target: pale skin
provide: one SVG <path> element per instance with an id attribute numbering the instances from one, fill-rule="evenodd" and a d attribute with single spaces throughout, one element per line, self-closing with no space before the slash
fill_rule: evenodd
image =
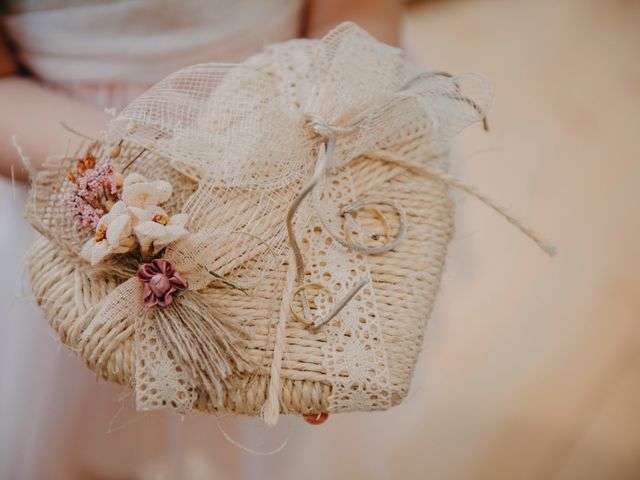
<path id="1" fill-rule="evenodd" d="M 110 118 L 105 112 L 93 106 L 70 98 L 64 94 L 56 91 L 27 76 L 17 74 L 13 64 L 0 65 L 3 74 L 0 78 L 0 103 L 3 113 L 0 117 L 0 174 L 21 181 L 26 181 L 27 175 L 11 142 L 11 135 L 16 134 L 20 144 L 31 159 L 34 166 L 39 169 L 42 162 L 48 155 L 66 151 L 69 142 L 74 136 L 59 126 L 61 122 L 74 126 L 88 136 L 97 137 Z M 399 26 L 402 4 L 399 0 L 311 0 L 307 5 L 306 36 L 313 38 L 320 37 L 340 22 L 348 20 L 356 22 L 381 41 L 394 45 L 398 44 Z"/>

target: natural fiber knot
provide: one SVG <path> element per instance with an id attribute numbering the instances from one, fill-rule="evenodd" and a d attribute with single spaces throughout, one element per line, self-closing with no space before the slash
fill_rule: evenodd
<path id="1" fill-rule="evenodd" d="M 346 135 L 353 132 L 356 128 L 355 126 L 340 126 L 330 125 L 321 115 L 314 113 L 308 113 L 304 115 L 306 122 L 310 124 L 314 131 L 319 135 L 325 138 L 334 138 L 341 135 Z"/>

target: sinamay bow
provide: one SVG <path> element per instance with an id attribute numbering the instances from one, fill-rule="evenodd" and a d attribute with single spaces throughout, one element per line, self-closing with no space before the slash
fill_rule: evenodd
<path id="1" fill-rule="evenodd" d="M 99 304 L 83 335 L 87 338 L 127 318 L 135 318 L 136 394 L 138 409 L 169 407 L 187 413 L 204 401 L 210 409 L 223 410 L 224 389 L 233 388 L 232 377 L 245 371 L 271 374 L 263 415 L 271 425 L 277 420 L 280 373 L 286 323 L 292 319 L 327 333 L 326 377 L 332 386 L 331 411 L 384 409 L 390 405 L 385 347 L 381 336 L 338 345 L 339 334 L 362 320 L 362 310 L 374 331 L 380 324 L 367 256 L 392 250 L 402 242 L 410 228 L 404 206 L 386 198 L 384 190 L 358 197 L 348 168 L 352 161 L 363 158 L 400 166 L 416 178 L 433 178 L 464 190 L 489 204 L 550 253 L 550 247 L 489 199 L 448 174 L 431 161 L 447 153 L 449 140 L 468 124 L 484 119 L 491 93 L 485 79 L 477 75 L 454 77 L 438 72 L 419 73 L 405 61 L 399 50 L 379 43 L 353 24 L 343 24 L 320 41 L 298 40 L 276 45 L 238 65 L 195 65 L 171 75 L 141 96 L 112 121 L 105 142 L 126 145 L 143 153 L 130 170 L 153 176 L 153 161 L 168 161 L 175 170 L 195 182 L 195 191 L 180 208 L 188 217 L 189 236 L 168 246 L 162 256 L 189 284 L 169 307 L 144 307 L 142 282 L 134 276 L 117 287 Z M 266 306 L 254 310 L 269 324 L 264 351 L 272 352 L 271 359 L 249 357 L 242 346 L 255 341 L 243 327 L 245 301 Z M 229 275 L 247 287 L 249 297 L 240 292 L 227 303 L 219 302 L 213 283 Z M 368 210 L 384 229 L 384 240 L 357 222 L 357 212 Z M 309 230 L 322 232 L 323 244 L 307 240 Z M 314 288 L 325 293 L 312 300 L 308 296 Z M 379 395 L 372 396 L 367 382 L 374 382 Z M 375 364 L 375 379 L 366 372 Z M 352 365 L 348 372 L 340 368 L 341 363 Z M 348 364 L 349 356 L 363 360 Z"/>

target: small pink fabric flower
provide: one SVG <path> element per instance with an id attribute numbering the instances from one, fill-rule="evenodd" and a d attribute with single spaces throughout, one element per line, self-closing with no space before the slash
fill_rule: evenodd
<path id="1" fill-rule="evenodd" d="M 161 258 L 162 259 L 156 259 L 149 263 L 141 264 L 137 272 L 137 277 L 143 284 L 143 303 L 146 307 L 150 308 L 157 305 L 163 307 L 170 305 L 173 300 L 173 294 L 186 289 L 188 284 L 173 267 L 169 261 Z"/>

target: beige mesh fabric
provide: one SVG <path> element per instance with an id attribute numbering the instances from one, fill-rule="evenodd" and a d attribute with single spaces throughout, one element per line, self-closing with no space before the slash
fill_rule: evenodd
<path id="1" fill-rule="evenodd" d="M 169 247 L 164 254 L 189 281 L 190 287 L 215 307 L 217 317 L 238 326 L 244 332 L 241 341 L 251 368 L 225 377 L 222 390 L 205 390 L 176 360 L 177 356 L 139 309 L 139 293 L 122 285 L 133 268 L 109 265 L 97 274 L 73 255 L 79 244 L 72 225 L 60 218 L 58 176 L 69 161 L 40 175 L 34 187 L 28 213 L 46 238 L 37 239 L 29 259 L 34 293 L 60 337 L 103 377 L 136 387 L 139 408 L 172 408 L 181 412 L 196 410 L 258 414 L 266 399 L 274 355 L 281 356 L 279 402 L 282 413 L 387 409 L 405 397 L 422 341 L 422 332 L 434 302 L 453 225 L 453 212 L 445 184 L 378 159 L 367 152 L 387 151 L 437 172 L 446 172 L 449 139 L 467 125 L 484 117 L 490 98 L 489 88 L 481 76 L 450 77 L 436 73 L 421 74 L 405 61 L 400 50 L 378 43 L 354 24 L 342 24 L 322 40 L 296 40 L 272 46 L 240 65 L 201 64 L 174 73 L 141 96 L 114 119 L 104 140 L 106 146 L 124 140 L 127 154 L 119 160 L 121 167 L 141 150 L 144 154 L 127 170 L 170 181 L 178 193 L 168 211 L 188 213 L 190 237 Z M 319 119 L 337 135 L 336 148 L 315 203 L 308 197 L 295 215 L 294 228 L 303 250 L 306 283 L 322 285 L 325 295 L 318 295 L 313 312 L 319 316 L 359 280 L 366 284 L 334 319 L 316 330 L 288 315 L 280 340 L 276 334 L 291 252 L 285 221 L 287 210 L 313 173 L 322 139 L 308 119 Z M 399 215 L 390 205 L 398 205 L 407 217 L 407 234 L 392 251 L 368 255 L 343 247 L 324 227 L 364 244 L 374 241 L 365 234 L 385 228 L 382 242 L 400 234 Z M 361 227 L 355 229 L 339 214 L 346 205 L 366 197 L 382 199 L 372 212 L 362 208 L 357 219 Z M 248 295 L 212 281 L 211 270 L 246 288 Z M 292 309 L 300 311 L 299 298 L 294 296 Z M 53 291 L 66 292 L 60 297 L 49 293 Z"/>

